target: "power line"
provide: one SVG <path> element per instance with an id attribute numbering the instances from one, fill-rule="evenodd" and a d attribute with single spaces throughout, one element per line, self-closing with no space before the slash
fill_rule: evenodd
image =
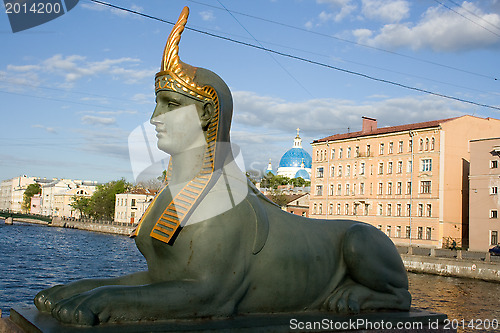
<path id="1" fill-rule="evenodd" d="M 459 68 L 436 62 L 425 59 L 420 58 L 409 55 L 396 52 L 373 46 L 368 45 L 335 36 L 313 31 L 295 26 L 284 23 L 239 12 L 230 10 L 228 10 L 232 13 L 244 16 L 255 19 L 289 28 L 308 33 L 336 40 L 374 50 L 402 57 L 421 62 L 457 71 L 468 74 L 490 79 L 497 80 L 497 78 L 489 75 L 479 73 L 466 70 Z M 193 0 L 186 0 L 188 1 L 205 6 L 220 10 L 224 10 L 225 9 L 216 6 Z"/>
<path id="2" fill-rule="evenodd" d="M 433 0 L 444 7 L 460 16 L 474 24 L 491 33 L 499 37 L 500 37 L 500 34 L 497 33 L 493 31 L 478 23 L 462 14 L 448 6 L 437 0 Z"/>
<path id="3" fill-rule="evenodd" d="M 500 30 L 500 27 L 499 27 L 492 23 L 487 20 L 486 20 L 480 16 L 477 15 L 473 12 L 469 10 L 462 5 L 459 4 L 452 0 L 447 0 L 450 2 L 454 4 L 459 7 L 460 7 L 470 14 L 483 21 L 484 22 L 497 29 Z"/>
<path id="4" fill-rule="evenodd" d="M 275 61 L 280 68 L 281 68 L 307 93 L 312 97 L 314 97 L 313 96 L 306 87 L 281 64 L 272 54 L 273 53 L 268 53 L 271 58 Z M 218 0 L 217 0 L 219 3 L 235 20 L 253 39 L 256 43 L 257 42 L 262 48 L 263 46 L 250 32 L 247 28 L 243 26 L 243 25 L 226 7 Z"/>
<path id="5" fill-rule="evenodd" d="M 402 88 L 432 95 L 469 104 L 492 109 L 500 111 L 500 107 L 480 103 L 456 97 L 435 92 L 428 90 L 410 86 L 393 81 L 379 78 L 358 72 L 330 65 L 309 59 L 282 52 L 268 48 L 237 40 L 219 35 L 198 29 L 193 28 L 186 26 L 185 29 L 202 34 L 223 40 L 249 47 L 276 54 L 281 56 L 327 68 L 379 82 L 388 84 Z M 114 8 L 159 21 L 173 25 L 175 23 L 142 13 L 129 9 L 111 4 L 98 0 L 90 0 L 90 1 Z"/>

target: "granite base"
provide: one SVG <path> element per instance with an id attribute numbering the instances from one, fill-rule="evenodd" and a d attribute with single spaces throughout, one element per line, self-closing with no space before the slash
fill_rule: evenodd
<path id="1" fill-rule="evenodd" d="M 243 315 L 227 319 L 168 320 L 152 322 L 107 324 L 90 327 L 84 327 L 61 324 L 49 314 L 40 312 L 35 308 L 18 308 L 10 310 L 10 320 L 27 333 L 70 333 L 105 332 L 114 333 L 171 332 L 340 332 L 449 332 L 457 332 L 453 330 L 445 330 L 444 325 L 447 315 L 414 309 L 409 312 L 375 312 L 352 315 L 341 315 L 322 312 L 316 312 Z"/>

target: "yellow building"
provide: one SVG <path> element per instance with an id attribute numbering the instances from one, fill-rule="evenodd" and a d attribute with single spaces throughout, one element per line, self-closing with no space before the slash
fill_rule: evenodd
<path id="1" fill-rule="evenodd" d="M 469 151 L 469 140 L 497 136 L 500 131 L 500 120 L 491 118 L 480 118 L 466 115 L 461 117 L 389 127 L 378 128 L 376 119 L 363 117 L 362 131 L 335 135 L 313 141 L 313 155 L 309 217 L 327 219 L 355 219 L 371 224 L 385 232 L 398 245 L 410 245 L 432 247 L 447 247 L 454 241 L 460 246 L 468 247 Z"/>

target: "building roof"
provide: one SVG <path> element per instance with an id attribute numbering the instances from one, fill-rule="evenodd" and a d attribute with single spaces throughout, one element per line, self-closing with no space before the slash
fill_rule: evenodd
<path id="1" fill-rule="evenodd" d="M 309 194 L 310 193 L 302 193 L 298 194 L 282 194 L 283 198 L 284 196 L 284 200 L 286 203 L 286 205 L 293 201 Z M 265 196 L 272 201 L 273 197 L 273 195 L 268 195 L 270 194 L 266 195 Z"/>
<path id="2" fill-rule="evenodd" d="M 150 190 L 150 189 L 139 188 L 135 188 L 123 193 L 126 194 L 134 194 L 151 195 L 156 195 L 157 191 Z"/>
<path id="3" fill-rule="evenodd" d="M 457 117 L 450 118 L 437 120 L 417 123 L 386 127 L 378 128 L 374 130 L 370 131 L 360 131 L 349 133 L 337 134 L 313 141 L 312 144 L 324 142 L 331 141 L 360 137 L 376 135 L 414 130 L 422 129 L 427 128 L 438 127 L 442 123 L 459 118 Z"/>

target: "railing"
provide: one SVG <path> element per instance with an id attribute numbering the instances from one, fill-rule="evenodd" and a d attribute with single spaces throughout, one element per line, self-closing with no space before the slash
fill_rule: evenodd
<path id="1" fill-rule="evenodd" d="M 52 217 L 38 214 L 31 214 L 15 212 L 10 210 L 0 210 L 0 217 L 9 218 L 7 217 L 18 218 L 34 219 L 49 222 L 52 220 Z"/>
<path id="2" fill-rule="evenodd" d="M 79 219 L 72 217 L 60 217 L 61 221 L 67 221 L 84 223 L 88 223 L 105 225 L 109 225 L 127 227 L 136 226 L 137 224 L 138 223 L 117 222 L 110 220 L 99 220 L 88 218 L 77 218 Z"/>
<path id="3" fill-rule="evenodd" d="M 420 247 L 396 246 L 400 254 L 414 255 L 419 256 L 424 256 L 440 258 L 454 258 L 458 260 L 473 260 L 496 263 L 500 263 L 500 256 L 493 256 L 488 252 L 483 252 L 460 250 L 428 248 Z"/>

